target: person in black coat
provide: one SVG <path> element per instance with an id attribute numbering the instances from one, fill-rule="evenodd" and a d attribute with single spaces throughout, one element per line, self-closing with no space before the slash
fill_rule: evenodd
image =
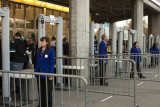
<path id="1" fill-rule="evenodd" d="M 32 62 L 32 64 L 35 64 L 35 61 L 36 49 L 37 51 L 36 46 L 35 40 L 36 39 L 32 38 L 31 37 L 29 46 L 28 51 L 31 52 Z"/>
<path id="2" fill-rule="evenodd" d="M 17 71 L 21 71 L 23 69 L 25 57 L 24 55 L 25 53 L 25 48 L 23 40 L 21 38 L 21 34 L 18 32 L 17 32 L 14 37 L 13 41 L 11 41 L 10 46 L 10 62 L 11 60 L 10 65 L 10 70 Z M 18 94 L 19 90 L 19 80 L 17 77 L 16 82 L 16 91 Z M 12 88 L 13 79 L 14 78 L 11 78 L 11 81 L 10 84 Z"/>

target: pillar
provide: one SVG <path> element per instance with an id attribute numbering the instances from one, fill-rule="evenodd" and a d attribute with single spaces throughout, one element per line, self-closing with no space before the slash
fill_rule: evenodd
<path id="1" fill-rule="evenodd" d="M 110 23 L 109 31 L 110 35 L 109 33 L 109 39 L 112 39 L 113 35 L 113 31 L 114 23 Z"/>
<path id="2" fill-rule="evenodd" d="M 70 33 L 71 39 L 70 37 L 71 47 L 71 56 L 74 57 L 88 57 L 89 55 L 89 0 L 70 0 Z"/>
<path id="3" fill-rule="evenodd" d="M 133 8 L 134 12 L 133 13 L 133 29 L 136 30 L 137 30 L 137 40 L 139 43 L 139 47 L 140 45 L 141 50 L 143 50 L 143 0 L 135 0 L 133 1 L 134 5 Z"/>
<path id="4" fill-rule="evenodd" d="M 70 53 L 71 51 L 70 56 L 73 57 L 89 57 L 89 6 L 89 0 L 70 0 Z M 89 71 L 90 73 L 89 66 L 89 61 L 86 60 L 85 65 L 85 69 L 83 71 L 85 72 L 81 72 L 81 75 L 85 77 L 88 81 L 89 79 Z M 71 61 L 72 65 L 81 66 L 79 65 L 83 66 L 80 63 L 80 61 L 74 60 Z"/>
<path id="5" fill-rule="evenodd" d="M 155 36 L 160 35 L 160 29 L 159 31 L 160 21 L 160 14 L 155 14 L 153 15 L 148 15 L 148 31 L 149 35 L 152 34 L 154 35 L 152 36 Z"/>
<path id="6" fill-rule="evenodd" d="M 104 33 L 104 24 L 100 24 L 99 31 L 98 39 L 98 43 L 99 43 L 103 40 L 101 38 Z"/>
<path id="7" fill-rule="evenodd" d="M 94 32 L 95 24 L 96 23 L 92 22 L 90 24 L 90 43 L 89 41 L 90 45 L 90 56 L 93 56 L 94 54 Z"/>

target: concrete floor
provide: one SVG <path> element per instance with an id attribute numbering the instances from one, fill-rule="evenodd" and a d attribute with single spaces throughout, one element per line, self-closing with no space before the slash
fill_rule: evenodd
<path id="1" fill-rule="evenodd" d="M 99 81 L 97 80 L 95 80 L 95 85 L 90 85 L 88 89 L 89 90 L 88 95 L 88 107 L 134 107 L 134 98 L 132 95 L 134 94 L 133 85 L 133 79 L 129 79 L 129 73 L 123 75 L 121 75 L 116 78 L 113 78 L 108 80 L 109 86 L 99 86 Z M 155 82 L 155 80 L 160 80 L 160 72 L 158 67 L 156 68 L 146 69 L 142 69 L 143 75 L 147 78 L 145 79 L 139 79 L 136 77 L 137 78 L 136 85 L 137 86 L 136 91 L 136 101 L 139 106 L 140 107 L 160 107 L 160 82 Z M 69 92 L 67 91 L 63 91 L 63 92 L 59 90 L 55 90 L 55 100 L 53 100 L 53 103 L 56 105 L 53 107 L 85 107 L 85 92 L 83 91 L 79 91 L 71 90 L 70 93 L 70 98 L 69 96 Z M 35 100 L 34 102 L 27 105 L 24 105 L 24 107 L 36 107 L 38 104 L 38 100 Z M 94 91 L 101 92 L 101 93 L 90 92 L 90 90 Z M 113 93 L 122 94 L 120 95 L 113 95 Z M 144 81 L 147 80 L 152 80 L 152 82 L 150 81 Z M 121 96 L 123 95 L 128 95 L 126 96 Z M 111 94 L 106 94 L 106 93 L 110 93 Z M 17 103 L 20 103 L 18 100 Z M 63 98 L 63 102 L 62 100 Z"/>

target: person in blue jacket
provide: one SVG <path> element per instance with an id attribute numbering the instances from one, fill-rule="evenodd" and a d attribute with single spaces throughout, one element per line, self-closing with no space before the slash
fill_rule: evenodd
<path id="1" fill-rule="evenodd" d="M 54 72 L 55 56 L 54 48 L 53 50 L 50 46 L 50 41 L 48 37 L 43 37 L 39 40 L 41 41 L 41 46 L 37 51 L 36 61 L 35 66 L 35 72 L 44 73 L 49 73 L 53 74 Z M 39 104 L 39 107 L 41 103 L 41 107 L 47 107 L 46 96 L 48 96 L 48 107 L 52 107 L 52 97 L 53 81 L 52 83 L 53 78 L 52 77 L 44 76 L 40 75 L 42 76 L 37 76 L 38 88 L 40 87 L 39 91 L 40 95 L 41 96 L 39 96 L 41 100 Z M 46 95 L 46 92 L 48 92 L 48 95 Z M 46 88 L 46 85 L 48 87 Z M 48 89 L 49 90 L 45 90 L 47 89 Z"/>
<path id="2" fill-rule="evenodd" d="M 141 55 L 141 51 L 139 47 L 139 43 L 138 42 L 134 42 L 133 46 L 130 51 L 131 55 L 131 59 L 135 61 L 136 63 L 137 75 L 138 73 L 139 78 L 145 78 L 142 74 L 141 72 L 140 63 L 142 60 Z M 130 74 L 130 78 L 134 78 L 134 73 L 133 70 Z M 132 71 L 134 66 L 132 63 Z"/>
<path id="3" fill-rule="evenodd" d="M 107 44 L 106 46 L 107 39 L 107 35 L 103 34 L 101 38 L 102 40 L 99 45 L 99 57 L 102 58 L 107 58 L 108 57 L 107 54 Z M 104 78 L 103 75 L 103 74 L 106 70 L 106 68 L 107 60 L 99 60 L 100 74 L 100 85 L 108 85 L 107 81 L 106 83 Z"/>
<path id="4" fill-rule="evenodd" d="M 154 65 L 158 65 L 158 55 L 155 54 L 159 54 L 159 52 L 158 43 L 153 43 L 153 45 L 150 49 L 150 53 L 154 55 L 151 56 L 151 67 L 156 66 Z"/>

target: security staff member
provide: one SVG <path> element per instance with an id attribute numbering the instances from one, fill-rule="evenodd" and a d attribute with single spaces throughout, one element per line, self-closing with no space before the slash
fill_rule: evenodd
<path id="1" fill-rule="evenodd" d="M 100 58 L 107 58 L 108 57 L 107 54 L 107 44 L 106 46 L 107 39 L 107 35 L 103 34 L 101 38 L 102 40 L 99 45 L 99 54 Z M 106 83 L 104 78 L 103 75 L 103 74 L 106 70 L 106 68 L 107 60 L 99 60 L 100 74 L 100 85 L 108 85 L 107 81 Z"/>
<path id="2" fill-rule="evenodd" d="M 139 78 L 145 78 L 141 73 L 140 62 L 142 61 L 141 54 L 141 50 L 140 50 L 138 42 L 134 42 L 133 46 L 130 51 L 131 55 L 131 59 L 135 61 L 136 63 L 137 75 L 138 73 Z M 132 63 L 132 72 L 130 74 L 130 78 L 134 78 L 134 74 L 133 69 L 134 65 Z"/>

